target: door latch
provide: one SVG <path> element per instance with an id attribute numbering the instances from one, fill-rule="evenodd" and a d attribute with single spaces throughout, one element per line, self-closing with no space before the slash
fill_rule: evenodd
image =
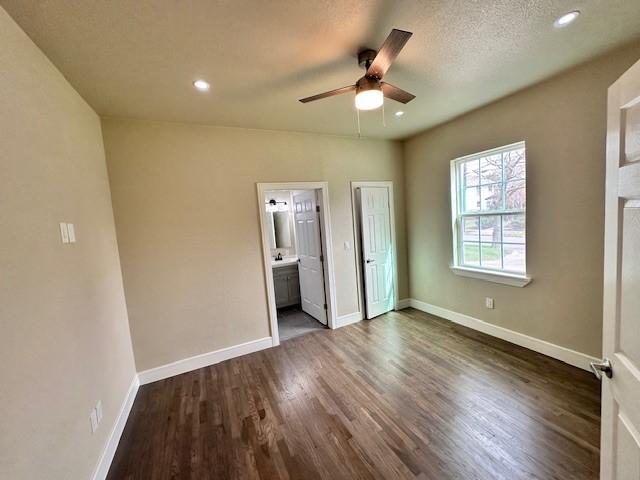
<path id="1" fill-rule="evenodd" d="M 606 358 L 599 362 L 590 362 L 591 369 L 595 376 L 600 380 L 602 379 L 602 374 L 606 375 L 607 378 L 612 378 L 613 372 L 611 363 L 609 359 Z"/>

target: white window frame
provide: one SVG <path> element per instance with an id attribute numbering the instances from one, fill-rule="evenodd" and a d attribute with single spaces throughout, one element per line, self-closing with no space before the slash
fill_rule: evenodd
<path id="1" fill-rule="evenodd" d="M 462 217 L 479 217 L 490 215 L 524 214 L 526 223 L 526 203 L 524 209 L 512 209 L 494 210 L 486 212 L 461 213 L 460 204 L 463 194 L 460 164 L 472 160 L 498 153 L 519 148 L 525 148 L 525 169 L 526 167 L 526 143 L 522 141 L 511 144 L 460 157 L 451 161 L 451 204 L 453 247 L 453 262 L 450 267 L 453 272 L 458 275 L 519 287 L 523 287 L 531 282 L 531 277 L 526 274 L 526 259 L 525 263 L 525 273 L 513 272 L 501 269 L 496 269 L 485 267 L 466 266 L 461 263 L 461 239 Z M 527 248 L 526 233 L 525 229 L 525 253 Z M 525 176 L 525 190 L 526 188 L 526 174 Z M 483 248 L 480 244 L 480 253 Z"/>

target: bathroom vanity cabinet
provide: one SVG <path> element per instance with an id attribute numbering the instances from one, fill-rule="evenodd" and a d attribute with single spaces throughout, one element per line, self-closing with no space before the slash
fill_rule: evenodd
<path id="1" fill-rule="evenodd" d="M 273 274 L 275 294 L 276 306 L 278 308 L 299 304 L 301 300 L 300 293 L 298 266 L 296 263 L 279 266 L 274 266 L 272 270 Z"/>

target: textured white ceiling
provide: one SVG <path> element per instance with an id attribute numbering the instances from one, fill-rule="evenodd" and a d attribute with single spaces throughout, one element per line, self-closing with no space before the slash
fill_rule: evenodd
<path id="1" fill-rule="evenodd" d="M 401 138 L 444 121 L 535 82 L 640 36 L 640 0 L 425 0 L 401 1 L 327 0 L 274 1 L 254 0 L 0 0 L 1 4 L 87 100 L 102 115 L 203 123 L 219 125 L 354 135 L 356 128 L 352 94 L 303 105 L 299 98 L 354 83 L 362 72 L 357 65 L 356 54 L 362 46 L 377 49 L 393 26 L 415 33 L 384 79 L 417 95 L 417 99 L 406 106 L 387 100 L 385 128 L 380 111 L 361 113 L 362 135 L 383 138 Z M 583 11 L 578 21 L 559 31 L 551 26 L 556 17 L 575 8 Z M 192 81 L 198 77 L 208 80 L 213 88 L 206 95 L 193 90 Z M 399 119 L 391 114 L 400 108 L 407 113 Z"/>

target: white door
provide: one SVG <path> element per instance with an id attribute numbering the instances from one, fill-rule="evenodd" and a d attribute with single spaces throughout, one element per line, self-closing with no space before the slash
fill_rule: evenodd
<path id="1" fill-rule="evenodd" d="M 365 299 L 366 307 L 366 318 L 370 319 L 394 309 L 393 270 L 393 251 L 391 239 L 391 228 L 389 204 L 389 190 L 385 187 L 360 187 L 360 193 L 362 248 L 362 254 L 364 269 Z"/>
<path id="2" fill-rule="evenodd" d="M 325 296 L 321 239 L 321 233 L 315 191 L 311 190 L 293 196 L 293 202 L 297 248 L 299 260 L 299 273 L 301 302 L 303 311 L 312 316 L 323 324 L 327 325 L 327 316 Z"/>
<path id="3" fill-rule="evenodd" d="M 610 360 L 611 370 L 600 364 L 599 369 L 613 376 L 602 376 L 601 480 L 640 480 L 640 61 L 610 87 L 608 101 L 607 164 L 606 179 L 604 283 L 603 356 Z"/>

